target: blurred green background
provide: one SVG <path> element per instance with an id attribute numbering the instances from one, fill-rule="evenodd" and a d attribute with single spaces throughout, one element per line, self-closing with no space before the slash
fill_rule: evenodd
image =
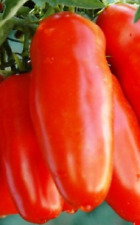
<path id="1" fill-rule="evenodd" d="M 67 213 L 62 213 L 59 217 L 44 224 L 51 225 L 132 225 L 132 223 L 127 222 L 120 218 L 108 205 L 108 204 L 104 202 L 104 203 L 93 211 L 89 213 L 84 213 L 80 211 L 72 215 L 66 214 Z M 30 225 L 33 223 L 29 223 L 23 220 L 20 216 L 16 215 L 11 215 L 13 216 L 9 216 L 0 219 L 0 225 Z"/>

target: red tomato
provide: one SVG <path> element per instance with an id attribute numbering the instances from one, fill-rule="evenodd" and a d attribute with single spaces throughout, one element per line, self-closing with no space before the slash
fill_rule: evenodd
<path id="1" fill-rule="evenodd" d="M 0 153 L 0 202 L 1 200 L 0 209 L 0 217 L 6 216 L 10 214 L 17 214 L 17 211 L 15 206 L 10 195 L 8 187 L 6 181 L 4 172 L 2 167 L 1 152 Z"/>
<path id="2" fill-rule="evenodd" d="M 124 92 L 127 98 L 131 104 L 136 113 L 139 120 L 140 120 L 140 105 L 138 100 L 140 97 L 140 71 L 139 67 L 140 57 L 140 20 L 134 24 L 134 16 L 136 12 L 137 8 L 136 6 L 125 4 L 110 4 L 106 9 L 102 11 L 97 20 L 97 23 L 101 28 L 105 35 L 106 39 L 106 43 L 107 47 L 106 50 L 108 57 L 109 62 L 111 65 L 113 73 L 117 76 L 120 82 Z"/>
<path id="3" fill-rule="evenodd" d="M 31 59 L 33 71 L 31 82 L 31 95 L 30 99 L 32 119 L 37 135 L 52 175 L 60 192 L 67 201 L 77 207 L 85 211 L 90 211 L 101 203 L 105 198 L 109 188 L 112 174 L 112 132 L 113 127 L 112 116 L 112 76 L 107 63 L 105 55 L 105 39 L 103 34 L 99 27 L 92 22 L 78 15 L 68 12 L 61 12 L 43 20 L 40 24 L 33 38 L 31 45 Z"/>
<path id="4" fill-rule="evenodd" d="M 0 83 L 0 122 L 1 126 L 0 133 L 0 146 L 2 153 L 2 162 L 4 166 L 5 172 L 5 176 L 7 180 L 9 187 L 11 193 L 18 212 L 23 218 L 31 222 L 38 223 L 43 223 L 48 220 L 57 217 L 62 210 L 63 201 L 55 185 L 49 172 L 37 142 L 29 112 L 29 96 L 30 74 L 23 74 L 21 75 L 14 75 L 7 78 L 7 79 Z"/>
<path id="5" fill-rule="evenodd" d="M 111 206 L 120 216 L 126 220 L 134 222 L 140 220 L 140 127 L 137 119 L 135 114 L 133 110 L 126 99 L 116 78 L 113 76 L 114 86 L 114 115 L 115 113 L 114 120 L 114 165 L 113 176 L 110 189 L 107 197 L 107 201 Z"/>

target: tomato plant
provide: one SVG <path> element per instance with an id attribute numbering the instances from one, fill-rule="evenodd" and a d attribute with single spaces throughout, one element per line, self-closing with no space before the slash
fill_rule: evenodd
<path id="1" fill-rule="evenodd" d="M 0 198 L 1 202 L 0 209 L 0 216 L 8 216 L 0 219 L 0 225 L 15 224 L 28 224 L 27 220 L 34 223 L 42 223 L 46 221 L 48 225 L 60 225 L 91 224 L 95 225 L 132 224 L 126 221 L 132 221 L 135 225 L 139 225 L 139 160 L 139 137 L 140 133 L 139 124 L 139 106 L 138 102 L 139 90 L 139 23 L 140 13 L 139 0 L 118 2 L 113 0 L 11 0 L 0 0 L 0 122 Z M 120 86 L 112 74 L 111 70 L 117 76 Z"/>

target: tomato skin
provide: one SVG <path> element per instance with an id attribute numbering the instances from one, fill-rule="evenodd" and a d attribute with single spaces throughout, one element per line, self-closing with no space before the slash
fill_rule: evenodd
<path id="1" fill-rule="evenodd" d="M 112 172 L 112 131 L 113 127 L 112 116 L 112 83 L 111 74 L 105 56 L 105 40 L 102 31 L 94 24 L 90 21 L 78 15 L 68 12 L 61 12 L 43 20 L 40 24 L 33 38 L 31 45 L 31 59 L 33 72 L 31 82 L 31 93 L 30 102 L 32 119 L 40 143 L 43 151 L 46 156 L 47 163 L 58 188 L 63 197 L 70 203 L 79 208 L 85 211 L 89 211 L 101 203 L 104 199 L 107 193 L 110 183 Z"/>
<path id="2" fill-rule="evenodd" d="M 4 217 L 11 214 L 17 214 L 17 211 L 15 206 L 10 195 L 9 191 L 5 177 L 5 175 L 2 164 L 2 160 L 1 149 L 0 152 L 0 202 L 1 200 L 0 209 L 0 217 Z M 3 77 L 1 74 L 0 77 L 0 83 L 3 79 Z"/>
<path id="3" fill-rule="evenodd" d="M 63 205 L 62 211 L 67 213 L 70 214 L 75 214 L 73 213 L 77 212 L 78 208 L 74 207 L 74 206 L 69 204 L 65 201 L 64 200 Z"/>
<path id="4" fill-rule="evenodd" d="M 116 78 L 113 76 L 114 92 L 114 115 L 115 113 L 114 120 L 114 167 L 112 180 L 109 192 L 107 197 L 107 201 L 111 206 L 120 216 L 126 220 L 134 222 L 135 221 L 140 220 L 140 177 L 140 129 L 138 121 L 136 116 L 132 108 L 126 99 Z"/>
<path id="5" fill-rule="evenodd" d="M 117 76 L 120 82 L 124 92 L 126 96 L 136 113 L 139 120 L 140 120 L 140 105 L 137 99 L 140 99 L 140 79 L 139 70 L 140 40 L 140 20 L 134 24 L 134 17 L 137 8 L 135 6 L 124 4 L 110 4 L 106 9 L 102 11 L 100 15 L 98 16 L 97 23 L 101 28 L 105 35 L 107 48 L 106 47 L 107 55 L 109 55 L 108 59 L 111 65 L 113 73 Z"/>
<path id="6" fill-rule="evenodd" d="M 12 214 L 17 214 L 17 211 L 15 206 L 10 195 L 8 187 L 6 181 L 4 172 L 2 167 L 1 152 L 0 153 L 0 202 L 1 200 L 0 209 L 0 217 L 2 217 Z"/>
<path id="7" fill-rule="evenodd" d="M 54 183 L 43 158 L 38 145 L 32 124 L 29 112 L 29 94 L 30 74 L 23 74 L 21 75 L 14 75 L 7 78 L 7 79 L 0 83 L 0 121 L 1 125 L 0 136 L 0 146 L 2 153 L 2 160 L 4 167 L 9 188 L 14 202 L 16 206 L 17 210 L 22 217 L 28 221 L 36 223 L 43 223 L 48 220 L 57 217 L 61 211 L 63 202 L 62 199 Z"/>

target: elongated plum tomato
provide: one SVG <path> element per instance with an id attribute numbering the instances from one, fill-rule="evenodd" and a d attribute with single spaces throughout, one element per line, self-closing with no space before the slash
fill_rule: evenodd
<path id="1" fill-rule="evenodd" d="M 30 74 L 26 73 L 28 74 L 14 75 L 9 77 L 0 83 L 0 122 L 1 126 L 0 133 L 0 141 L 1 161 L 4 166 L 5 174 L 5 178 L 8 184 L 9 188 L 11 194 L 18 213 L 25 219 L 28 221 L 36 223 L 43 223 L 58 216 L 62 210 L 63 200 L 58 191 L 50 173 L 48 169 L 37 142 L 35 134 L 30 116 L 29 109 L 29 96 L 30 78 Z"/>
<path id="2" fill-rule="evenodd" d="M 10 214 L 17 214 L 17 211 L 15 206 L 10 195 L 7 184 L 5 177 L 5 172 L 3 167 L 2 158 L 2 152 L 0 147 L 0 202 L 1 200 L 0 209 L 0 217 L 6 216 Z M 0 73 L 0 83 L 3 79 L 3 77 Z"/>
<path id="3" fill-rule="evenodd" d="M 98 17 L 97 23 L 101 28 L 105 35 L 106 39 L 106 52 L 108 56 L 108 60 L 111 65 L 112 70 L 114 74 L 118 77 L 119 81 L 126 96 L 133 108 L 140 122 L 140 105 L 138 100 L 140 97 L 140 71 L 139 67 L 140 57 L 140 19 L 134 24 L 134 17 L 137 10 L 136 6 L 128 4 L 120 4 L 112 4 L 105 8 Z"/>
<path id="4" fill-rule="evenodd" d="M 33 38 L 31 45 L 32 76 L 31 81 L 31 87 L 30 106 L 33 123 L 40 143 L 52 175 L 60 192 L 67 201 L 77 207 L 85 211 L 90 211 L 101 203 L 105 198 L 109 187 L 112 174 L 112 133 L 113 129 L 112 116 L 112 101 L 113 97 L 112 90 L 112 75 L 108 66 L 105 55 L 105 39 L 103 34 L 99 27 L 91 21 L 71 12 L 61 12 L 42 20 Z"/>
<path id="5" fill-rule="evenodd" d="M 2 217 L 12 214 L 16 214 L 18 213 L 15 206 L 9 191 L 5 176 L 5 172 L 3 167 L 2 158 L 2 154 L 1 156 L 2 152 L 0 147 L 0 202 L 1 200 L 0 209 L 0 217 Z"/>
<path id="6" fill-rule="evenodd" d="M 140 128 L 139 123 L 135 114 L 132 108 L 128 102 L 119 84 L 119 83 L 115 77 L 113 77 L 114 93 L 114 114 L 115 112 L 114 121 L 114 164 L 113 175 L 111 185 L 106 200 L 115 211 L 124 219 L 132 222 L 136 221 L 140 221 L 140 161 Z"/>

